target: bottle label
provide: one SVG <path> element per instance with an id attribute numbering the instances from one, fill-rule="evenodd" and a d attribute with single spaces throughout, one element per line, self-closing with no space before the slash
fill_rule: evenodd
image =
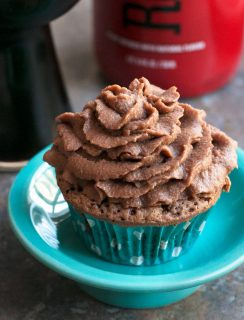
<path id="1" fill-rule="evenodd" d="M 132 40 L 128 38 L 122 37 L 110 31 L 108 31 L 106 35 L 113 42 L 129 50 L 133 50 L 147 53 L 168 54 L 174 54 L 191 53 L 191 52 L 204 50 L 206 47 L 206 43 L 204 40 L 195 42 L 180 44 L 155 44 Z M 177 66 L 177 59 L 155 59 L 153 58 L 147 59 L 147 56 L 141 57 L 131 54 L 127 54 L 129 55 L 125 55 L 125 60 L 128 64 L 132 64 L 146 67 L 154 69 L 160 68 L 161 69 L 175 69 Z"/>
<path id="2" fill-rule="evenodd" d="M 201 1 L 179 0 L 105 0 L 101 1 L 95 0 L 95 40 L 98 59 L 102 68 L 110 80 L 128 84 L 132 78 L 144 76 L 156 84 L 166 88 L 175 84 L 184 95 L 193 95 L 199 92 L 210 90 L 229 77 L 240 56 L 242 40 L 244 16 L 244 0 L 237 0 L 235 9 L 229 11 L 231 0 L 207 0 Z"/>

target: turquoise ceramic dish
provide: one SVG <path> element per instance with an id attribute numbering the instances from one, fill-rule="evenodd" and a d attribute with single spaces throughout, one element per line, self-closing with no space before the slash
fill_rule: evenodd
<path id="1" fill-rule="evenodd" d="M 158 307 L 178 301 L 193 293 L 201 284 L 215 279 L 231 271 L 244 262 L 244 236 L 243 232 L 244 218 L 244 194 L 242 190 L 244 185 L 244 152 L 239 149 L 238 154 L 239 169 L 234 171 L 231 176 L 232 184 L 231 193 L 223 194 L 221 198 L 211 211 L 206 227 L 194 247 L 185 254 L 172 261 L 155 266 L 142 266 L 138 268 L 110 263 L 97 257 L 82 244 L 78 236 L 74 233 L 69 214 L 68 207 L 55 183 L 53 170 L 41 160 L 45 149 L 31 160 L 27 166 L 19 173 L 11 189 L 9 197 L 9 214 L 11 223 L 16 234 L 24 246 L 38 259 L 47 266 L 63 275 L 75 280 L 85 292 L 106 303 L 123 307 L 138 308 Z"/>
<path id="2" fill-rule="evenodd" d="M 111 223 L 107 221 L 97 219 L 86 213 L 81 214 L 75 210 L 72 206 L 69 206 L 74 229 L 80 236 L 84 244 L 98 256 L 108 261 L 115 263 L 133 266 L 149 266 L 167 262 L 177 258 L 186 253 L 196 242 L 205 227 L 207 218 L 211 210 L 198 215 L 187 222 L 183 222 L 177 225 L 173 225 L 161 227 L 153 226 L 134 226 L 126 227 Z"/>

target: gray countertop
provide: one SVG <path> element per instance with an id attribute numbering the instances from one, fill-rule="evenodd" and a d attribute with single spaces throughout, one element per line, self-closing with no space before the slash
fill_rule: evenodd
<path id="1" fill-rule="evenodd" d="M 66 319 L 73 320 L 77 319 L 88 320 L 96 319 L 117 320 L 161 320 L 166 319 L 185 320 L 197 319 L 222 320 L 239 320 L 244 319 L 244 266 L 240 267 L 228 275 L 201 287 L 195 294 L 180 302 L 164 308 L 148 310 L 137 310 L 121 309 L 102 304 L 89 297 L 80 290 L 76 283 L 57 274 L 43 266 L 25 251 L 11 231 L 7 215 L 7 198 L 9 189 L 15 175 L 1 172 L 0 177 L 0 320 L 39 320 Z M 53 23 L 53 32 L 63 75 L 74 110 L 78 110 L 86 101 L 95 96 L 104 85 L 92 52 L 91 33 L 91 0 L 83 0 L 67 14 Z M 214 93 L 199 98 L 188 100 L 189 102 L 206 110 L 208 114 L 208 121 L 214 124 L 225 131 L 238 141 L 240 146 L 244 148 L 244 113 L 243 109 L 244 93 L 244 62 L 230 84 Z"/>

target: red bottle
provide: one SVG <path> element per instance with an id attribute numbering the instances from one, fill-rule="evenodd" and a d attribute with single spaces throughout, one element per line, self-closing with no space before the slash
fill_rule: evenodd
<path id="1" fill-rule="evenodd" d="M 183 96 L 195 96 L 211 91 L 223 85 L 234 75 L 240 58 L 243 35 L 244 13 L 244 0 L 203 0 L 199 1 L 183 0 L 94 0 L 94 26 L 96 55 L 102 71 L 109 81 L 127 84 L 135 77 L 145 76 L 152 82 L 164 88 L 176 85 Z"/>

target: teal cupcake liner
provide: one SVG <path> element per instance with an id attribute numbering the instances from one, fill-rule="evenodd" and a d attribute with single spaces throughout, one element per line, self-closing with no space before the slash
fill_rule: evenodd
<path id="1" fill-rule="evenodd" d="M 113 263 L 138 266 L 147 265 L 145 266 L 160 264 L 174 259 L 182 255 L 190 249 L 196 241 L 203 230 L 205 226 L 209 211 L 196 216 L 190 220 L 177 225 L 163 226 L 123 226 L 109 222 L 104 220 L 100 220 L 86 213 L 79 213 L 70 205 L 71 217 L 75 231 L 80 235 L 87 248 L 91 250 L 100 257 Z"/>

